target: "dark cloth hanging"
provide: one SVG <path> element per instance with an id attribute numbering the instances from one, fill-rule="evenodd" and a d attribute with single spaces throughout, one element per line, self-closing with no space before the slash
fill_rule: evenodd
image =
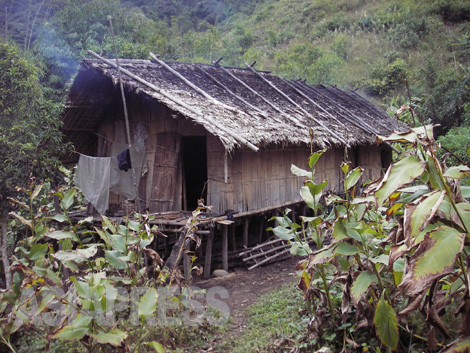
<path id="1" fill-rule="evenodd" d="M 130 153 L 129 149 L 127 149 L 118 154 L 117 158 L 118 162 L 118 166 L 120 170 L 124 170 L 126 172 L 130 169 L 132 168 L 131 161 Z"/>

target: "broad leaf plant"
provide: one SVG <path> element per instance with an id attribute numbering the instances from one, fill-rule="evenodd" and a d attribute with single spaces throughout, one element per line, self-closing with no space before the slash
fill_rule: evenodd
<path id="1" fill-rule="evenodd" d="M 310 170 L 304 170 L 292 165 L 293 174 L 308 178 L 299 192 L 311 211 L 297 223 L 290 219 L 287 212 L 283 217 L 276 217 L 279 225 L 272 230 L 277 236 L 291 243 L 291 253 L 305 257 L 298 265 L 300 272 L 299 287 L 311 305 L 312 314 L 309 326 L 312 341 L 322 345 L 336 335 L 344 351 L 369 347 L 378 352 L 385 348 L 392 351 L 413 351 L 412 347 L 426 347 L 430 351 L 458 352 L 470 350 L 470 281 L 469 276 L 470 204 L 462 195 L 461 179 L 470 176 L 470 167 L 465 165 L 448 168 L 435 156 L 439 145 L 433 140 L 432 125 L 413 129 L 406 133 L 396 133 L 387 137 L 379 137 L 379 142 L 400 143 L 405 145 L 404 152 L 395 163 L 391 164 L 383 177 L 371 183 L 360 193 L 363 170 L 359 167 L 352 169 L 350 162 L 344 162 L 341 167 L 344 174 L 344 191 L 341 196 L 326 192 L 328 181 L 315 181 L 315 164 L 325 151 L 312 152 L 308 162 Z"/>
<path id="2" fill-rule="evenodd" d="M 28 188 L 18 190 L 26 196 L 27 202 L 12 197 L 8 200 L 17 205 L 18 211 L 9 214 L 23 229 L 23 234 L 28 234 L 17 242 L 10 271 L 13 275 L 13 289 L 0 291 L 0 341 L 14 353 L 16 348 L 11 336 L 20 332 L 35 332 L 31 328 L 38 327 L 41 334 L 46 335 L 49 341 L 56 340 L 80 342 L 80 346 L 89 352 L 136 352 L 152 350 L 165 353 L 164 344 L 158 341 L 164 331 L 160 326 L 157 330 L 151 327 L 156 325 L 157 315 L 158 289 L 169 282 L 184 287 L 181 293 L 170 291 L 169 300 L 177 304 L 172 312 L 177 312 L 179 308 L 191 311 L 191 304 L 184 304 L 193 294 L 184 285 L 184 279 L 177 268 L 167 269 L 153 245 L 157 236 L 163 236 L 152 222 L 152 215 L 135 214 L 135 218 L 118 223 L 104 216 L 101 224 L 94 222 L 92 217 L 80 220 L 72 219 L 70 212 L 81 196 L 75 188 L 65 187 L 54 193 L 47 183 L 36 185 L 33 177 Z M 188 229 L 197 230 L 199 207 L 188 220 Z M 52 198 L 54 194 L 59 202 L 58 209 L 54 209 Z M 200 242 L 193 232 L 184 238 Z"/>

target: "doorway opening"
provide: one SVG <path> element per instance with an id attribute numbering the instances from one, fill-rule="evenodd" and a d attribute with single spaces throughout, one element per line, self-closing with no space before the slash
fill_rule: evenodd
<path id="1" fill-rule="evenodd" d="M 207 165 L 206 136 L 188 136 L 182 138 L 183 175 L 183 209 L 192 211 L 197 208 L 197 200 L 203 198 L 206 203 L 207 199 Z"/>

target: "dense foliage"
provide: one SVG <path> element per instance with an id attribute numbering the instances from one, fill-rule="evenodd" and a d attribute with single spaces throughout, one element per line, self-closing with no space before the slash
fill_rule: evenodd
<path id="1" fill-rule="evenodd" d="M 470 166 L 464 165 L 447 168 L 437 157 L 437 145 L 430 126 L 417 128 L 408 133 L 396 134 L 380 140 L 403 143 L 408 150 L 389 167 L 384 177 L 371 183 L 364 192 L 365 196 L 356 194 L 363 171 L 360 167 L 350 170 L 350 163 L 346 161 L 342 166 L 345 196 L 323 194 L 327 181 L 315 182 L 314 166 L 324 151 L 314 152 L 309 159 L 309 172 L 293 166 L 292 171 L 297 175 L 309 178 L 301 189 L 301 195 L 314 214 L 310 217 L 301 217 L 301 224 L 295 223 L 287 216 L 277 218 L 280 225 L 273 230 L 275 234 L 292 244 L 291 253 L 307 257 L 298 265 L 302 273 L 299 287 L 311 305 L 311 318 L 309 328 L 314 348 L 324 344 L 336 344 L 335 351 L 369 347 L 377 352 L 382 345 L 388 349 L 402 351 L 434 351 L 439 347 L 448 352 L 462 351 L 468 347 L 470 308 L 468 269 L 469 251 L 470 204 L 463 198 L 459 180 L 470 174 Z M 310 241 L 317 245 L 314 251 L 309 245 Z M 332 336 L 342 338 L 333 341 Z"/>
<path id="2" fill-rule="evenodd" d="M 10 214 L 17 227 L 23 230 L 22 235 L 16 244 L 10 271 L 14 273 L 12 290 L 0 292 L 0 341 L 12 351 L 30 351 L 33 344 L 35 351 L 50 351 L 51 347 L 57 352 L 142 352 L 151 350 L 165 353 L 165 346 L 172 346 L 179 337 L 178 332 L 183 331 L 190 336 L 191 328 L 205 325 L 214 327 L 228 321 L 226 313 L 221 314 L 216 310 L 218 301 L 207 296 L 206 307 L 189 301 L 195 294 L 190 287 L 184 286 L 184 279 L 177 267 L 167 268 L 152 245 L 159 233 L 150 216 L 137 214 L 134 221 L 128 220 L 122 224 L 114 222 L 104 216 L 102 224 L 93 223 L 92 218 L 73 222 L 69 213 L 78 206 L 81 196 L 77 190 L 66 185 L 53 190 L 50 183 L 37 183 L 32 177 L 28 186 L 21 191 L 27 198 L 9 199 L 20 207 L 17 211 Z M 185 229 L 183 242 L 192 240 L 201 242 L 194 233 L 197 227 L 198 216 L 203 209 L 199 207 L 188 221 Z M 60 201 L 54 204 L 54 196 Z"/>

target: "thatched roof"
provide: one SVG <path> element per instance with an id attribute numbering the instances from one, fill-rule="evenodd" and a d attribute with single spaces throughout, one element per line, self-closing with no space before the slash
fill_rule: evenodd
<path id="1" fill-rule="evenodd" d="M 250 68 L 226 68 L 214 65 L 143 60 L 127 60 L 119 59 L 125 90 L 157 100 L 175 112 L 201 125 L 209 132 L 219 138 L 228 150 L 251 144 L 260 147 L 274 144 L 289 145 L 306 144 L 310 143 L 309 128 L 313 130 L 315 144 L 321 147 L 332 145 L 354 145 L 375 143 L 375 135 L 385 135 L 402 128 L 394 119 L 355 92 L 325 87 L 321 85 L 311 86 L 299 81 L 288 81 L 266 72 L 258 72 Z M 69 109 L 65 116 L 65 130 L 79 132 L 93 129 L 97 122 L 98 110 L 106 109 L 106 87 L 119 87 L 118 74 L 114 60 L 106 61 L 86 58 L 82 63 L 69 95 Z"/>

